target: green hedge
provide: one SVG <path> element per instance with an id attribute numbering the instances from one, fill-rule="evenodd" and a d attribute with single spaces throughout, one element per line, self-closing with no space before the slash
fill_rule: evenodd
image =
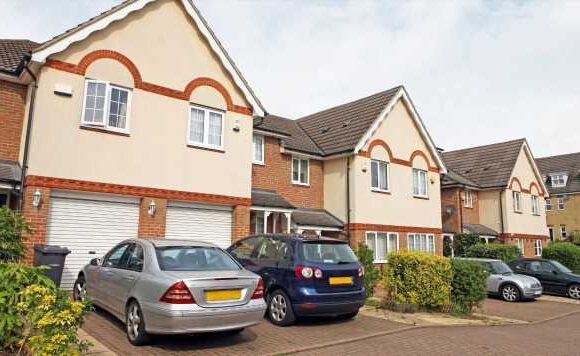
<path id="1" fill-rule="evenodd" d="M 374 293 L 374 289 L 377 284 L 380 277 L 380 272 L 374 263 L 374 254 L 373 250 L 369 249 L 365 243 L 359 243 L 356 253 L 357 256 L 364 269 L 363 284 L 365 288 L 366 297 L 372 297 Z"/>
<path id="2" fill-rule="evenodd" d="M 452 261 L 453 278 L 451 284 L 451 300 L 455 305 L 456 311 L 464 313 L 471 313 L 476 306 L 487 297 L 486 284 L 488 273 L 483 264 L 473 261 L 454 259 Z"/>
<path id="3" fill-rule="evenodd" d="M 388 255 L 389 263 L 386 272 L 386 276 L 385 283 L 391 302 L 413 304 L 430 308 L 443 306 L 449 303 L 450 299 L 452 275 L 451 263 L 449 259 L 444 257 L 429 254 L 413 252 L 398 252 Z"/>
<path id="4" fill-rule="evenodd" d="M 494 243 L 487 244 L 479 243 L 468 248 L 466 252 L 467 257 L 483 258 L 498 259 L 507 262 L 514 260 L 521 257 L 521 252 L 517 246 L 513 245 Z"/>
<path id="5" fill-rule="evenodd" d="M 561 263 L 576 273 L 580 273 L 580 247 L 568 242 L 563 242 L 559 243 L 552 243 L 543 249 L 542 257 L 546 259 L 550 259 L 555 260 Z"/>
<path id="6" fill-rule="evenodd" d="M 468 249 L 472 246 L 481 242 L 480 235 L 475 234 L 460 233 L 462 234 L 455 234 L 453 240 L 454 257 L 465 257 Z"/>

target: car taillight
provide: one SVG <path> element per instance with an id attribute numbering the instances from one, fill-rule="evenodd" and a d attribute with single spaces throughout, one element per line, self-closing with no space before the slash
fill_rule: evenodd
<path id="1" fill-rule="evenodd" d="M 364 267 L 362 266 L 361 265 L 358 269 L 358 275 L 359 277 L 363 277 L 364 275 Z"/>
<path id="2" fill-rule="evenodd" d="M 160 301 L 167 303 L 174 304 L 195 304 L 195 301 L 191 293 L 186 285 L 183 281 L 179 281 L 170 286 L 160 299 Z"/>
<path id="3" fill-rule="evenodd" d="M 313 277 L 320 279 L 323 277 L 323 273 L 320 269 L 306 266 L 296 266 L 295 269 L 295 273 L 296 277 L 301 278 L 309 279 Z"/>
<path id="4" fill-rule="evenodd" d="M 260 278 L 258 282 L 258 284 L 255 290 L 252 295 L 251 299 L 260 299 L 264 297 L 264 284 L 262 279 Z"/>

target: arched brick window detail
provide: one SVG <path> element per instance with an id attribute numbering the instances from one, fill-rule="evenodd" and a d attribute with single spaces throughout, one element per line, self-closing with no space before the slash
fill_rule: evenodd
<path id="1" fill-rule="evenodd" d="M 132 76 L 134 81 L 134 88 L 141 88 L 143 83 L 141 75 L 135 64 L 127 57 L 120 53 L 115 51 L 109 50 L 96 50 L 85 55 L 81 60 L 77 66 L 77 70 L 79 75 L 85 75 L 88 68 L 91 64 L 97 60 L 102 59 L 111 59 L 115 60 L 119 62 L 128 69 Z"/>
<path id="2" fill-rule="evenodd" d="M 523 187 L 520 181 L 517 177 L 513 177 L 511 181 L 510 180 L 509 189 L 513 189 L 514 182 L 515 184 L 516 182 L 519 187 L 519 190 L 522 191 L 523 189 Z"/>
<path id="3" fill-rule="evenodd" d="M 409 161 L 411 164 L 411 166 L 413 166 L 413 162 L 416 157 L 420 157 L 424 159 L 425 162 L 427 167 L 430 167 L 430 165 L 428 157 L 423 151 L 419 150 L 415 150 L 411 155 L 409 159 Z"/>
<path id="4" fill-rule="evenodd" d="M 392 152 L 390 148 L 387 144 L 387 143 L 380 139 L 374 139 L 376 140 L 371 141 L 368 148 L 368 152 L 369 158 L 374 147 L 379 146 L 385 149 L 389 158 L 389 161 L 392 162 L 394 161 Z"/>
<path id="5" fill-rule="evenodd" d="M 184 90 L 184 96 L 185 100 L 188 100 L 195 89 L 201 86 L 209 86 L 217 90 L 223 97 L 227 105 L 227 109 L 231 111 L 234 107 L 233 101 L 228 91 L 222 84 L 215 80 L 210 78 L 205 77 L 201 77 L 195 79 L 188 83 Z"/>

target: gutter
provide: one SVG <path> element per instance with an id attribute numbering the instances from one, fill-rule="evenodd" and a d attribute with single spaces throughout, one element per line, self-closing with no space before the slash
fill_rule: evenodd
<path id="1" fill-rule="evenodd" d="M 505 233 L 504 224 L 503 204 L 502 197 L 502 193 L 506 192 L 505 191 L 505 188 L 502 188 L 499 192 L 499 202 L 500 214 L 500 218 L 501 234 Z"/>
<path id="2" fill-rule="evenodd" d="M 31 57 L 29 55 L 24 66 L 24 70 L 32 77 L 33 81 L 33 85 L 32 89 L 29 109 L 27 121 L 27 127 L 24 148 L 23 160 L 21 170 L 20 193 L 18 203 L 18 210 L 21 211 L 22 209 L 24 197 L 24 187 L 25 179 L 28 167 L 28 160 L 32 127 L 35 103 L 36 91 L 38 87 L 37 82 L 37 78 L 34 73 L 30 70 L 29 65 Z"/>
<path id="3" fill-rule="evenodd" d="M 347 230 L 347 239 L 350 246 L 351 244 L 351 234 L 350 225 L 351 219 L 350 215 L 351 211 L 350 206 L 350 169 L 351 171 L 350 164 L 350 156 L 346 158 L 346 192 L 346 224 L 349 228 Z"/>

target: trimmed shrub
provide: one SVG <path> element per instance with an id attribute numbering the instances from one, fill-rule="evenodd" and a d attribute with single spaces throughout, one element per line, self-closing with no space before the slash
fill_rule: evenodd
<path id="1" fill-rule="evenodd" d="M 451 263 L 449 259 L 444 257 L 424 253 L 410 252 L 398 252 L 389 254 L 389 263 L 386 272 L 385 284 L 391 303 L 412 304 L 430 308 L 439 307 L 449 303 L 450 299 L 452 275 Z"/>
<path id="2" fill-rule="evenodd" d="M 452 253 L 452 242 L 450 238 L 449 237 L 445 237 L 443 240 L 443 256 L 447 257 L 451 257 Z"/>
<path id="3" fill-rule="evenodd" d="M 88 309 L 88 304 L 72 301 L 64 291 L 56 287 L 52 281 L 42 274 L 42 269 L 13 263 L 0 263 L 0 354 L 4 351 L 10 353 L 15 352 L 34 355 L 47 355 L 78 354 L 88 348 L 89 344 L 85 341 L 79 340 L 77 330 L 80 326 Z"/>
<path id="4" fill-rule="evenodd" d="M 514 245 L 495 243 L 486 244 L 484 243 L 479 243 L 468 248 L 466 252 L 467 257 L 483 258 L 498 259 L 503 261 L 507 263 L 521 257 L 521 253 L 518 247 Z"/>
<path id="5" fill-rule="evenodd" d="M 453 244 L 454 253 L 455 257 L 466 257 L 466 252 L 468 249 L 470 247 L 481 242 L 480 236 L 476 234 L 467 234 L 461 233 L 463 234 L 458 234 L 454 235 Z"/>
<path id="6" fill-rule="evenodd" d="M 453 278 L 451 284 L 451 299 L 455 307 L 458 312 L 470 314 L 476 306 L 477 306 L 487 297 L 486 284 L 488 273 L 483 264 L 473 261 L 452 259 L 452 264 Z"/>
<path id="7" fill-rule="evenodd" d="M 560 243 L 552 243 L 547 246 L 543 249 L 542 258 L 556 260 L 576 273 L 580 273 L 580 247 L 568 242 L 562 242 Z"/>
<path id="8" fill-rule="evenodd" d="M 0 207 L 0 260 L 16 260 L 22 257 L 26 249 L 23 243 L 22 234 L 31 232 L 29 226 L 21 215 L 14 211 L 5 207 Z"/>
<path id="9" fill-rule="evenodd" d="M 374 250 L 369 249 L 367 245 L 363 243 L 359 243 L 356 253 L 357 256 L 364 269 L 363 284 L 365 288 L 366 298 L 371 297 L 374 293 L 374 289 L 377 284 L 380 277 L 380 272 L 377 268 L 373 262 L 374 260 Z"/>

